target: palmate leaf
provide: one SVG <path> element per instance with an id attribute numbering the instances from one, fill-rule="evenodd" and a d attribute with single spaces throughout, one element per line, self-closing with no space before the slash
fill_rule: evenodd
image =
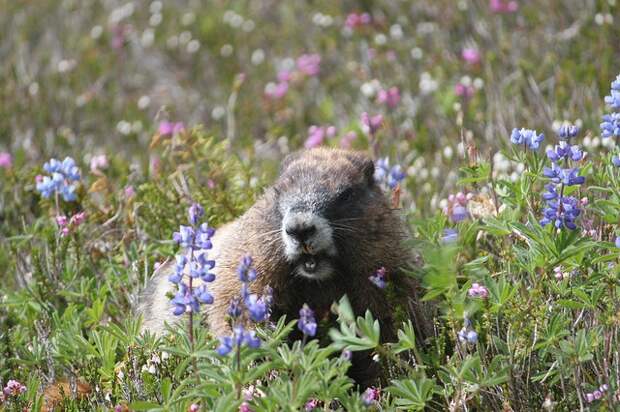
<path id="1" fill-rule="evenodd" d="M 427 402 L 431 400 L 436 389 L 436 385 L 435 382 L 423 376 L 421 379 L 415 380 L 411 379 L 403 380 L 393 380 L 392 385 L 385 389 L 395 398 L 394 403 L 399 409 L 417 411 L 423 410 L 426 406 Z"/>

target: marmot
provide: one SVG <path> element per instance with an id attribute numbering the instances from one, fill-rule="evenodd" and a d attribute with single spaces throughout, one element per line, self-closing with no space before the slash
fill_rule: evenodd
<path id="1" fill-rule="evenodd" d="M 347 294 L 356 315 L 363 315 L 368 308 L 380 322 L 383 341 L 393 341 L 396 337 L 393 319 L 395 302 L 388 302 L 386 292 L 368 280 L 379 268 L 384 267 L 389 279 L 404 298 L 401 302 L 408 311 L 419 334 L 429 334 L 429 319 L 421 315 L 415 282 L 399 270 L 413 263 L 413 253 L 403 244 L 410 234 L 398 210 L 393 209 L 374 176 L 374 162 L 362 152 L 320 148 L 290 154 L 283 162 L 279 178 L 246 213 L 234 221 L 216 230 L 209 257 L 217 262 L 214 271 L 216 280 L 208 285 L 215 300 L 212 305 L 205 305 L 207 321 L 213 333 L 218 336 L 229 334 L 230 328 L 227 322 L 227 312 L 231 299 L 239 295 L 241 286 L 236 270 L 243 256 L 250 255 L 258 274 L 256 281 L 251 284 L 252 292 L 260 294 L 268 284 L 273 290 L 272 320 L 286 314 L 288 320 L 298 318 L 299 310 L 305 302 L 320 315 L 328 313 L 332 303 Z M 158 333 L 163 332 L 164 322 L 172 323 L 179 318 L 173 315 L 166 293 L 175 288 L 167 279 L 174 269 L 174 262 L 159 268 L 144 292 L 138 309 L 144 317 L 143 329 Z M 354 360 L 351 376 L 363 385 L 376 374 L 369 363 Z"/>

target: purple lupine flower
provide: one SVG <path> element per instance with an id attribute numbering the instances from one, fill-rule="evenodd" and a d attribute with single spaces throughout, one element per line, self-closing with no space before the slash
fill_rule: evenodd
<path id="1" fill-rule="evenodd" d="M 81 179 L 80 172 L 72 158 L 67 157 L 61 162 L 55 159 L 50 159 L 50 161 L 45 163 L 42 168 L 52 176 L 46 176 L 37 179 L 36 188 L 44 198 L 48 198 L 55 193 L 60 194 L 65 201 L 75 201 L 76 197 L 75 193 L 76 187 L 76 183 Z"/>
<path id="2" fill-rule="evenodd" d="M 317 324 L 315 319 L 314 312 L 305 303 L 299 312 L 298 329 L 303 332 L 304 335 L 312 337 L 316 334 Z"/>
<path id="3" fill-rule="evenodd" d="M 199 312 L 200 306 L 199 302 L 194 294 L 190 292 L 189 287 L 185 283 L 179 282 L 179 289 L 176 295 L 172 298 L 171 302 L 174 306 L 173 310 L 173 314 L 179 316 L 187 312 L 187 313 L 191 312 L 195 313 Z"/>
<path id="4" fill-rule="evenodd" d="M 476 344 L 478 340 L 478 336 L 476 332 L 475 331 L 471 329 L 463 328 L 458 333 L 458 338 L 461 343 L 474 344 Z"/>
<path id="5" fill-rule="evenodd" d="M 242 309 L 240 304 L 240 300 L 238 297 L 234 297 L 230 302 L 229 307 L 227 311 L 228 315 L 235 319 L 241 316 L 242 313 Z"/>
<path id="6" fill-rule="evenodd" d="M 558 162 L 562 160 L 569 160 L 578 161 L 582 160 L 585 156 L 585 154 L 578 145 L 569 145 L 565 140 L 561 140 L 553 149 L 548 149 L 546 153 L 547 157 L 553 162 Z"/>
<path id="7" fill-rule="evenodd" d="M 378 287 L 382 289 L 383 289 L 387 286 L 386 277 L 386 271 L 385 267 L 380 267 L 375 273 L 375 274 L 369 277 L 369 280 Z"/>
<path id="8" fill-rule="evenodd" d="M 471 194 L 466 195 L 461 192 L 456 193 L 458 194 L 450 194 L 447 200 L 448 204 L 443 209 L 444 214 L 449 217 L 452 222 L 457 223 L 469 218 L 469 213 L 467 208 L 467 204 Z"/>
<path id="9" fill-rule="evenodd" d="M 441 239 L 443 244 L 448 244 L 455 243 L 458 239 L 458 231 L 455 229 L 450 228 L 446 228 Z"/>
<path id="10" fill-rule="evenodd" d="M 610 95 L 604 98 L 605 103 L 613 109 L 620 109 L 620 76 L 619 74 L 613 82 L 612 80 L 611 86 Z"/>
<path id="11" fill-rule="evenodd" d="M 614 137 L 620 137 L 620 113 L 610 113 L 612 114 L 607 114 L 602 117 L 602 123 L 600 124 L 601 132 L 601 137 L 605 138 Z"/>
<path id="12" fill-rule="evenodd" d="M 378 159 L 375 165 L 374 180 L 377 182 L 385 185 L 391 189 L 394 189 L 406 176 L 402 169 L 402 168 L 399 164 L 390 167 L 389 157 Z"/>
<path id="13" fill-rule="evenodd" d="M 179 316 L 186 312 L 199 313 L 201 304 L 213 304 L 214 298 L 208 290 L 206 284 L 202 284 L 198 287 L 194 287 L 193 280 L 199 278 L 204 282 L 211 282 L 215 280 L 215 275 L 209 272 L 215 265 L 215 261 L 208 259 L 208 250 L 212 248 L 211 238 L 215 231 L 205 223 L 199 224 L 200 219 L 204 216 L 204 210 L 200 205 L 193 203 L 188 210 L 188 215 L 191 226 L 181 225 L 179 231 L 173 233 L 173 240 L 188 251 L 176 256 L 175 271 L 167 278 L 170 282 L 176 284 L 178 288 L 176 295 L 171 300 L 174 315 Z M 189 285 L 182 281 L 186 273 L 189 277 Z"/>
<path id="14" fill-rule="evenodd" d="M 268 316 L 269 312 L 269 308 L 264 298 L 260 298 L 255 294 L 251 294 L 246 297 L 244 302 L 248 310 L 251 319 L 255 322 L 261 322 L 265 320 Z"/>
<path id="15" fill-rule="evenodd" d="M 194 296 L 198 301 L 199 303 L 204 304 L 212 304 L 214 300 L 213 296 L 212 295 L 208 290 L 206 285 L 202 284 L 193 291 L 194 295 Z"/>
<path id="16" fill-rule="evenodd" d="M 367 112 L 363 112 L 361 116 L 362 129 L 363 129 L 365 133 L 372 135 L 376 134 L 376 133 L 381 127 L 383 123 L 383 115 L 379 114 L 373 116 L 369 116 Z"/>
<path id="17" fill-rule="evenodd" d="M 247 255 L 242 258 L 242 259 L 237 269 L 237 273 L 240 280 L 245 283 L 255 281 L 257 274 L 256 270 L 252 267 L 253 261 L 251 256 Z"/>
<path id="18" fill-rule="evenodd" d="M 514 144 L 520 145 L 524 145 L 528 148 L 532 150 L 536 150 L 540 147 L 540 143 L 544 140 L 544 133 L 537 134 L 535 130 L 521 128 L 521 129 L 514 128 L 511 134 L 510 140 Z"/>
<path id="19" fill-rule="evenodd" d="M 615 241 L 615 246 L 618 248 L 620 248 L 620 236 L 616 236 Z"/>
<path id="20" fill-rule="evenodd" d="M 238 325 L 233 328 L 233 335 L 231 336 L 220 337 L 220 344 L 216 351 L 221 356 L 225 356 L 233 350 L 233 348 L 239 348 L 244 345 L 250 348 L 259 348 L 261 343 L 254 331 L 247 331 L 240 325 Z"/>
<path id="21" fill-rule="evenodd" d="M 468 291 L 468 295 L 469 297 L 480 298 L 484 299 L 487 298 L 489 293 L 487 288 L 485 286 L 481 285 L 478 283 L 473 283 L 471 287 Z"/>
<path id="22" fill-rule="evenodd" d="M 551 168 L 547 167 L 543 167 L 543 176 L 550 178 L 553 183 L 560 184 L 560 183 L 568 186 L 577 185 L 582 185 L 585 181 L 585 177 L 578 175 L 579 171 L 579 168 L 568 168 L 564 169 L 560 167 L 555 163 L 553 163 Z"/>
<path id="23" fill-rule="evenodd" d="M 204 216 L 205 211 L 203 207 L 197 203 L 193 203 L 188 210 L 189 220 L 190 224 L 194 226 L 198 224 L 199 220 Z"/>
<path id="24" fill-rule="evenodd" d="M 212 244 L 211 239 L 215 233 L 214 229 L 209 227 L 206 223 L 202 223 L 198 228 L 196 233 L 194 249 L 205 249 L 207 250 L 212 248 Z"/>
<path id="25" fill-rule="evenodd" d="M 543 212 L 543 217 L 539 223 L 543 226 L 552 223 L 558 229 L 565 227 L 572 230 L 576 229 L 575 219 L 582 213 L 579 208 L 580 202 L 575 197 L 569 196 L 560 196 L 553 185 L 546 185 L 547 192 L 543 193 L 543 197 L 547 202 L 547 206 Z"/>
<path id="26" fill-rule="evenodd" d="M 320 69 L 321 58 L 319 54 L 303 54 L 297 58 L 296 65 L 298 70 L 302 73 L 308 76 L 315 76 L 319 73 Z"/>
<path id="27" fill-rule="evenodd" d="M 566 141 L 576 137 L 580 130 L 578 126 L 570 124 L 567 124 L 560 126 L 556 132 L 560 140 L 562 140 Z"/>
<path id="28" fill-rule="evenodd" d="M 366 389 L 362 395 L 362 402 L 365 406 L 369 406 L 375 403 L 379 400 L 380 396 L 380 389 L 379 389 L 375 387 L 370 387 Z"/>
<path id="29" fill-rule="evenodd" d="M 226 337 L 220 337 L 220 344 L 216 350 L 219 356 L 225 356 L 231 352 L 233 348 L 233 341 L 232 337 L 228 336 L 224 336 Z"/>

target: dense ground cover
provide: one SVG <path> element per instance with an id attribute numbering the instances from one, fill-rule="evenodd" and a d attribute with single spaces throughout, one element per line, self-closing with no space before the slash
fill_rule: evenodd
<path id="1" fill-rule="evenodd" d="M 443 410 L 616 410 L 620 403 L 620 284 L 619 255 L 620 171 L 616 141 L 620 134 L 620 34 L 616 0 L 474 1 L 242 2 L 210 1 L 137 2 L 52 0 L 0 2 L 0 233 L 0 410 L 40 409 L 44 387 L 67 378 L 66 392 L 89 392 L 58 404 L 62 410 Z M 274 178 L 281 159 L 292 150 L 321 145 L 368 150 L 374 157 L 388 196 L 395 187 L 424 264 L 410 272 L 424 284 L 425 298 L 436 304 L 435 336 L 417 347 L 412 325 L 403 323 L 397 344 L 379 344 L 373 314 L 354 320 L 345 299 L 333 308 L 340 316 L 339 330 L 318 324 L 323 346 L 310 338 L 290 345 L 285 338 L 293 328 L 313 336 L 315 326 L 308 310 L 295 319 L 265 321 L 255 301 L 247 305 L 260 322 L 256 336 L 245 333 L 242 346 L 213 335 L 196 321 L 191 340 L 187 330 L 176 329 L 163 338 L 139 334 L 140 319 L 127 314 L 156 266 L 180 250 L 172 235 L 188 222 L 187 209 L 196 203 L 205 208 L 202 220 L 215 228 L 241 214 Z M 346 375 L 350 350 L 371 349 L 388 372 L 382 384 L 359 392 Z M 382 277 L 369 272 L 369 278 L 382 288 Z"/>

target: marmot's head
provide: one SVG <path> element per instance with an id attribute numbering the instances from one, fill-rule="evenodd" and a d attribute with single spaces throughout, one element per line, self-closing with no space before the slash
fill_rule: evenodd
<path id="1" fill-rule="evenodd" d="M 274 186 L 281 222 L 281 234 L 286 259 L 293 268 L 294 274 L 312 279 L 324 279 L 330 277 L 335 271 L 337 262 L 341 263 L 347 250 L 351 250 L 351 243 L 364 238 L 370 211 L 381 209 L 376 205 L 385 205 L 385 198 L 374 179 L 374 163 L 368 156 L 359 152 L 319 148 L 292 154 L 284 160 L 281 174 Z"/>

